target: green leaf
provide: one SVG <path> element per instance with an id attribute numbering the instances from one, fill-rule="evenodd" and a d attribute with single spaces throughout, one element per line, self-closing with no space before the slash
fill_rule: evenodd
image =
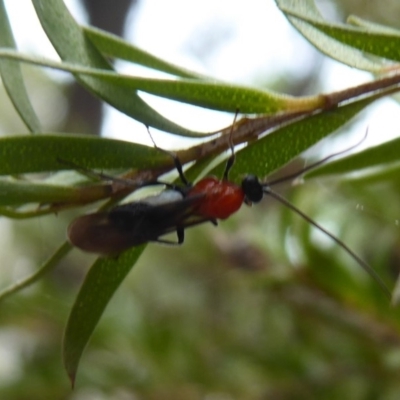
<path id="1" fill-rule="evenodd" d="M 349 24 L 364 28 L 366 30 L 377 33 L 384 33 L 389 34 L 400 35 L 400 30 L 380 24 L 373 22 L 365 20 L 356 16 L 351 15 L 346 19 Z"/>
<path id="2" fill-rule="evenodd" d="M 325 22 L 318 10 L 313 0 L 305 0 L 301 1 L 293 0 L 276 0 L 277 5 L 282 11 L 291 23 L 306 39 L 323 53 L 334 59 L 358 69 L 374 72 L 381 72 L 383 67 L 382 63 L 374 61 L 366 57 L 363 53 L 364 49 L 363 42 L 353 39 L 350 46 L 339 41 L 335 38 L 317 28 L 316 25 L 319 27 L 324 26 L 330 33 L 334 30 L 333 25 Z M 359 50 L 353 48 L 358 43 Z"/>
<path id="3" fill-rule="evenodd" d="M 71 249 L 71 243 L 65 242 L 59 246 L 59 247 L 36 271 L 24 278 L 13 284 L 7 287 L 0 290 L 0 302 L 4 301 L 8 297 L 23 289 L 36 282 L 41 278 L 47 273 L 57 266 L 60 261 L 66 256 Z"/>
<path id="4" fill-rule="evenodd" d="M 27 127 L 32 132 L 40 132 L 41 130 L 40 123 L 29 99 L 24 82 L 23 77 L 19 63 L 11 60 L 0 59 L 0 76 L 8 95 L 16 110 Z M 6 12 L 4 2 L 0 0 L 0 46 L 3 47 L 15 49 L 16 47 L 12 32 Z"/>
<path id="5" fill-rule="evenodd" d="M 322 166 L 317 169 L 312 171 L 306 175 L 308 178 L 315 177 L 326 176 L 336 174 L 343 174 L 362 170 L 363 169 L 377 167 L 383 167 L 387 168 L 389 164 L 399 162 L 400 160 L 400 138 L 395 139 L 365 150 L 361 152 L 345 157 Z"/>
<path id="6" fill-rule="evenodd" d="M 116 88 L 132 89 L 132 91 L 138 90 L 166 98 L 216 110 L 235 112 L 238 108 L 241 112 L 250 114 L 259 113 L 275 113 L 281 111 L 303 111 L 312 110 L 324 106 L 325 99 L 321 96 L 295 97 L 270 91 L 218 82 L 202 81 L 191 79 L 182 79 L 178 80 L 146 78 L 124 75 L 102 69 L 88 68 L 65 62 L 59 63 L 41 58 L 27 56 L 22 54 L 5 50 L 0 50 L 0 57 L 16 59 L 38 65 L 45 66 L 74 73 L 98 78 Z M 203 132 L 200 137 L 207 136 Z M 191 134 L 193 138 L 197 134 Z"/>
<path id="7" fill-rule="evenodd" d="M 32 0 L 35 9 L 43 28 L 62 60 L 93 68 L 107 69 L 112 70 L 111 66 L 98 50 L 86 36 L 81 26 L 75 21 L 62 0 Z M 108 103 L 124 113 L 147 125 L 166 131 L 183 135 L 192 136 L 192 132 L 166 119 L 150 107 L 139 97 L 137 93 L 129 88 L 121 87 L 117 87 L 97 78 L 86 76 L 76 75 L 76 79 L 84 86 Z"/>
<path id="8" fill-rule="evenodd" d="M 375 185 L 382 185 L 382 183 L 387 183 L 394 187 L 400 187 L 400 167 L 399 162 L 393 166 L 384 166 L 384 167 L 366 171 L 361 174 L 357 174 L 356 176 L 350 176 L 340 184 L 346 187 L 350 185 L 351 189 L 364 188 L 371 189 Z"/>
<path id="9" fill-rule="evenodd" d="M 332 38 L 340 42 L 365 52 L 387 59 L 398 61 L 400 60 L 400 32 L 391 30 L 390 34 L 387 30 L 384 32 L 376 32 L 376 30 L 373 32 L 364 29 L 342 24 L 334 24 L 307 17 L 297 13 L 287 11 L 290 16 L 307 23 Z M 335 58 L 335 54 L 329 51 L 329 55 L 333 58 Z"/>
<path id="10" fill-rule="evenodd" d="M 31 203 L 38 203 L 40 204 L 66 202 L 71 203 L 79 203 L 82 199 L 82 194 L 80 188 L 76 188 L 69 186 L 32 182 L 20 180 L 6 180 L 0 179 L 0 206 L 12 206 L 25 205 Z M 92 195 L 93 201 L 99 200 L 99 196 L 104 198 L 108 193 L 100 188 L 100 194 L 98 190 L 92 190 Z"/>
<path id="11" fill-rule="evenodd" d="M 0 175 L 63 170 L 72 168 L 66 166 L 63 161 L 76 164 L 77 166 L 91 169 L 95 168 L 110 169 L 150 168 L 165 163 L 171 163 L 170 157 L 155 148 L 123 141 L 82 135 L 68 135 L 47 134 L 34 136 L 19 136 L 0 138 Z"/>
<path id="12" fill-rule="evenodd" d="M 206 77 L 196 73 L 167 62 L 137 47 L 117 36 L 108 32 L 92 27 L 83 27 L 84 31 L 87 37 L 91 40 L 101 53 L 110 57 L 114 57 L 128 61 L 159 71 L 177 76 L 196 79 L 199 78 L 205 79 Z M 207 79 L 212 79 L 211 77 Z"/>
<path id="13" fill-rule="evenodd" d="M 322 112 L 318 114 L 304 119 L 279 129 L 255 142 L 250 144 L 242 150 L 237 153 L 236 161 L 230 174 L 230 178 L 237 181 L 247 174 L 252 174 L 263 177 L 278 169 L 316 143 L 341 127 L 354 117 L 358 113 L 374 101 L 371 99 L 364 99 L 347 105 L 336 108 L 334 111 Z M 220 166 L 212 172 L 221 177 L 224 166 Z"/>
<path id="14" fill-rule="evenodd" d="M 86 277 L 70 314 L 64 336 L 63 347 L 63 354 L 64 364 L 71 381 L 72 385 L 74 385 L 77 370 L 81 356 L 95 328 L 112 296 L 138 259 L 145 247 L 141 246 L 123 253 L 117 258 L 99 258 L 92 266 Z"/>

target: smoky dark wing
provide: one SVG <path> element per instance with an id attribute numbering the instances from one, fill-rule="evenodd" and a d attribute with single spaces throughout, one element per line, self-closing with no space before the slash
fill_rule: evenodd
<path id="1" fill-rule="evenodd" d="M 122 232 L 140 241 L 140 243 L 135 243 L 134 245 L 150 241 L 156 240 L 161 236 L 170 232 L 176 231 L 177 228 L 182 228 L 195 224 L 195 221 L 204 221 L 204 217 L 198 216 L 194 213 L 196 206 L 202 199 L 204 195 L 200 194 L 195 196 L 185 198 L 180 200 L 157 205 L 152 205 L 147 203 L 137 202 L 129 203 L 125 205 L 117 207 L 110 211 L 109 218 L 113 226 L 115 226 Z"/>
<path id="2" fill-rule="evenodd" d="M 193 212 L 196 206 L 204 195 L 197 195 L 179 200 L 158 205 L 154 205 L 144 202 L 134 202 L 116 207 L 108 212 L 95 213 L 77 218 L 68 228 L 68 238 L 73 245 L 85 251 L 106 255 L 117 254 L 131 247 L 151 241 L 156 241 L 160 236 L 184 227 L 193 225 L 206 221 L 202 216 L 196 216 Z"/>

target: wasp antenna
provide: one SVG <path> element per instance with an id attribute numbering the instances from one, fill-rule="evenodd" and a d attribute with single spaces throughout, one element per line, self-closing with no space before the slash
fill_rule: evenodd
<path id="1" fill-rule="evenodd" d="M 154 147 L 158 149 L 159 149 L 159 148 L 154 140 L 154 139 L 150 131 L 150 129 L 148 125 L 144 125 L 146 126 L 146 129 L 150 138 L 152 142 Z M 161 148 L 160 150 L 162 150 Z"/>
<path id="2" fill-rule="evenodd" d="M 373 268 L 363 260 L 341 240 L 320 225 L 283 197 L 271 189 L 271 188 L 267 186 L 263 188 L 264 193 L 270 195 L 278 201 L 294 212 L 300 216 L 306 221 L 329 237 L 347 253 L 351 257 L 374 279 L 384 292 L 387 297 L 391 300 L 391 293 L 387 286 Z"/>
<path id="3" fill-rule="evenodd" d="M 137 189 L 149 186 L 163 185 L 173 190 L 178 190 L 176 185 L 166 182 L 158 180 L 154 180 L 143 182 L 138 182 L 134 180 L 127 178 L 120 178 L 100 172 L 97 172 L 84 167 L 79 166 L 73 162 L 65 160 L 61 158 L 57 158 L 58 162 L 67 166 L 90 178 L 92 178 L 105 181 L 109 181 L 120 184 L 122 186 L 131 187 Z"/>
<path id="4" fill-rule="evenodd" d="M 324 158 L 294 173 L 277 179 L 270 182 L 268 182 L 268 186 L 275 185 L 286 181 L 295 179 L 306 172 L 311 170 L 325 163 L 329 160 L 336 157 L 346 153 L 356 148 L 365 141 L 368 135 L 368 127 L 362 139 L 358 142 L 350 147 L 335 153 L 331 154 Z"/>
<path id="5" fill-rule="evenodd" d="M 89 178 L 93 178 L 99 180 L 115 182 L 125 186 L 135 186 L 135 182 L 129 180 L 124 178 L 124 179 L 120 178 L 100 172 L 97 172 L 81 166 L 71 161 L 65 160 L 61 158 L 57 157 L 57 160 L 59 163 L 69 167 L 77 171 L 81 174 Z"/>
<path id="6" fill-rule="evenodd" d="M 175 167 L 178 172 L 180 178 L 182 182 L 185 186 L 189 186 L 191 182 L 189 182 L 184 174 L 182 164 L 177 154 L 171 151 L 158 147 L 151 134 L 149 127 L 146 124 L 146 128 L 150 138 L 155 148 L 167 154 L 173 159 Z"/>
<path id="7" fill-rule="evenodd" d="M 227 161 L 227 162 L 223 176 L 223 180 L 227 181 L 228 179 L 229 172 L 233 165 L 234 165 L 235 159 L 235 154 L 233 140 L 232 136 L 233 134 L 233 129 L 236 122 L 239 111 L 237 108 L 235 114 L 234 118 L 229 134 L 228 141 L 229 147 L 231 151 L 231 154 Z"/>

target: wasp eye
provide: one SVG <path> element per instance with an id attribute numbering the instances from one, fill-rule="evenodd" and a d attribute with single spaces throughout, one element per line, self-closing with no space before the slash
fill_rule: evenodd
<path id="1" fill-rule="evenodd" d="M 257 177 L 254 175 L 248 175 L 243 179 L 242 184 L 242 189 L 245 195 L 247 200 L 253 203 L 257 203 L 262 200 L 262 199 L 264 195 L 263 188 Z"/>

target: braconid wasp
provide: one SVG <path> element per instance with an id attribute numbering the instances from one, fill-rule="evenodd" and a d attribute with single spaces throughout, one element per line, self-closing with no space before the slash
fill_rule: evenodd
<path id="1" fill-rule="evenodd" d="M 182 184 L 173 184 L 160 181 L 146 183 L 141 186 L 165 185 L 166 189 L 155 195 L 136 201 L 117 206 L 108 211 L 91 213 L 77 218 L 68 226 L 68 239 L 73 245 L 81 250 L 105 256 L 116 256 L 129 248 L 150 242 L 156 242 L 170 244 L 182 244 L 184 240 L 184 232 L 186 228 L 207 222 L 217 225 L 219 220 L 224 220 L 239 210 L 243 203 L 250 205 L 260 202 L 266 194 L 271 196 L 294 212 L 334 241 L 339 246 L 373 278 L 390 298 L 390 293 L 385 284 L 374 270 L 341 240 L 320 225 L 279 194 L 273 190 L 272 186 L 295 178 L 335 157 L 351 150 L 360 144 L 359 143 L 342 151 L 330 155 L 308 166 L 297 172 L 270 182 L 264 181 L 255 176 L 250 174 L 244 177 L 240 185 L 229 180 L 229 172 L 234 165 L 235 153 L 232 138 L 233 127 L 236 120 L 236 116 L 228 139 L 231 154 L 227 161 L 222 179 L 211 176 L 206 177 L 193 184 L 188 181 L 184 174 L 181 162 L 175 153 L 160 149 L 172 157 Z M 177 242 L 161 239 L 165 235 L 176 231 L 177 237 Z"/>

